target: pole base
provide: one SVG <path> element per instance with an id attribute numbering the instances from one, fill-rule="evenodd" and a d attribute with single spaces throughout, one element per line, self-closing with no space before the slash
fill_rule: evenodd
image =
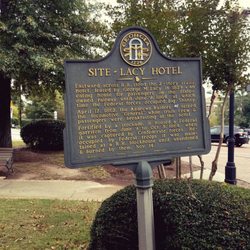
<path id="1" fill-rule="evenodd" d="M 235 163 L 233 162 L 227 162 L 225 169 L 225 182 L 229 184 L 235 185 L 237 184 L 236 175 L 236 170 Z"/>

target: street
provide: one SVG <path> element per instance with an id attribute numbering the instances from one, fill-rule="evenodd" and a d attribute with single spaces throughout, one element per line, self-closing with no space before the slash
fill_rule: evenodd
<path id="1" fill-rule="evenodd" d="M 20 129 L 14 128 L 11 129 L 12 140 L 22 140 L 21 136 L 20 135 Z"/>
<path id="2" fill-rule="evenodd" d="M 250 183 L 250 144 L 244 144 L 240 147 L 235 147 L 235 158 L 236 174 L 236 178 Z M 225 176 L 225 168 L 227 161 L 227 153 L 228 149 L 226 144 L 222 144 L 222 146 L 218 162 L 218 167 L 217 172 L 221 173 Z M 205 163 L 205 169 L 211 169 L 211 165 L 216 153 L 218 143 L 212 143 L 212 147 L 210 153 L 206 155 L 203 155 L 203 160 Z M 198 157 L 194 156 L 193 155 L 192 160 L 193 164 L 200 166 L 200 163 Z M 188 162 L 188 157 L 183 157 L 182 160 Z"/>

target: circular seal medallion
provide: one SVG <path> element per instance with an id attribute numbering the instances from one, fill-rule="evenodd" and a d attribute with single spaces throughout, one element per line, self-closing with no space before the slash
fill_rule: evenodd
<path id="1" fill-rule="evenodd" d="M 141 32 L 137 31 L 133 31 L 128 33 L 122 38 L 120 45 L 120 50 L 121 56 L 126 63 L 132 66 L 141 66 L 148 62 L 151 56 L 152 52 L 152 45 L 150 40 L 148 36 L 145 34 Z"/>

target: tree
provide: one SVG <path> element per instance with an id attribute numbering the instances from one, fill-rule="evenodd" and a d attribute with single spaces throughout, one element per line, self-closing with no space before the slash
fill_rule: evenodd
<path id="1" fill-rule="evenodd" d="M 221 137 L 223 137 L 224 113 L 228 95 L 237 88 L 242 88 L 245 83 L 249 82 L 249 75 L 246 74 L 246 69 L 249 64 L 250 37 L 249 24 L 246 19 L 246 16 L 241 14 L 239 9 L 238 0 L 226 0 L 223 5 L 219 5 L 221 1 L 217 0 L 208 1 L 204 0 L 166 1 L 155 0 L 147 1 L 137 1 L 131 0 L 129 1 L 118 1 L 122 10 L 120 13 L 116 6 L 113 12 L 113 22 L 112 26 L 115 31 L 119 28 L 132 25 L 141 25 L 147 28 L 152 32 L 159 44 L 160 49 L 168 55 L 176 57 L 196 57 L 201 56 L 203 61 L 203 79 L 211 81 L 213 88 L 213 95 L 211 99 L 211 107 L 217 93 L 221 91 L 225 97 L 221 110 L 221 120 L 222 126 Z M 221 143 L 221 141 L 214 161 L 210 178 L 211 180 L 216 171 Z"/>
<path id="2" fill-rule="evenodd" d="M 168 1 L 154 0 L 149 1 L 143 0 L 139 1 L 131 0 L 127 1 L 119 0 L 118 5 L 112 8 L 108 7 L 108 13 L 112 19 L 111 25 L 115 36 L 122 28 L 133 25 L 143 26 L 151 31 L 156 39 L 162 52 L 170 56 L 177 57 L 197 57 L 201 56 L 203 61 L 203 76 L 204 80 L 208 79 L 212 82 L 214 91 L 227 91 L 229 83 L 234 82 L 234 86 L 242 86 L 247 83 L 250 75 L 246 75 L 246 69 L 249 64 L 249 48 L 250 44 L 249 33 L 249 23 L 247 22 L 246 15 L 241 14 L 239 9 L 238 0 L 228 0 L 221 6 L 219 0 L 213 0 L 209 1 L 203 0 L 187 0 L 183 1 L 175 0 Z"/>
<path id="3" fill-rule="evenodd" d="M 205 80 L 209 74 L 208 70 L 210 62 L 207 55 L 210 54 L 212 47 L 210 41 L 214 38 L 214 34 L 211 32 L 214 25 L 214 20 L 219 3 L 219 0 L 203 1 L 205 0 L 185 0 L 187 1 L 173 0 L 169 1 L 155 0 L 148 1 L 144 0 L 138 1 L 131 0 L 127 1 L 116 1 L 120 4 L 112 8 L 108 7 L 108 13 L 111 17 L 113 21 L 111 25 L 115 37 L 122 28 L 129 26 L 142 26 L 148 29 L 154 36 L 161 50 L 165 55 L 173 57 L 197 57 L 202 56 L 203 62 L 203 76 Z"/>
<path id="4" fill-rule="evenodd" d="M 59 113 L 58 116 L 59 119 L 64 119 L 63 112 L 64 111 L 62 95 L 56 90 L 50 93 L 45 89 L 41 89 L 38 96 L 37 92 L 35 95 L 30 96 L 26 105 L 25 110 L 25 114 L 28 120 L 29 119 L 33 120 L 46 119 L 54 119 L 54 112 L 56 111 Z"/>
<path id="5" fill-rule="evenodd" d="M 245 118 L 245 123 L 243 124 L 239 123 L 239 125 L 247 128 L 250 128 L 250 94 L 248 94 L 248 95 L 243 101 L 242 113 L 244 118 Z"/>
<path id="6" fill-rule="evenodd" d="M 53 119 L 54 115 L 55 107 L 55 103 L 53 99 L 49 98 L 40 98 L 37 96 L 36 96 L 32 98 L 32 103 L 28 103 L 26 108 L 25 109 L 25 113 L 27 118 L 32 120 L 43 119 Z"/>
<path id="7" fill-rule="evenodd" d="M 65 119 L 64 110 L 64 103 L 63 96 L 60 92 L 56 90 L 54 94 L 55 96 L 55 109 L 56 107 L 55 111 L 57 111 L 57 117 L 59 120 L 63 120 Z"/>
<path id="8" fill-rule="evenodd" d="M 241 127 L 247 128 L 250 127 L 250 95 L 243 95 L 240 93 L 238 93 L 235 99 L 235 124 Z"/>
<path id="9" fill-rule="evenodd" d="M 246 19 L 246 16 L 240 12 L 237 0 L 228 0 L 218 13 L 219 17 L 218 21 L 216 24 L 218 37 L 217 42 L 215 45 L 214 54 L 210 56 L 214 64 L 214 68 L 212 69 L 210 78 L 212 82 L 214 91 L 223 91 L 224 93 L 225 99 L 222 106 L 221 117 L 221 125 L 220 141 L 217 149 L 216 156 L 213 162 L 209 178 L 211 181 L 217 170 L 217 164 L 224 133 L 224 118 L 225 106 L 228 96 L 238 88 L 239 89 L 245 88 L 244 84 L 249 81 L 249 75 L 246 74 L 246 69 L 249 64 L 249 52 L 250 46 L 249 25 Z"/>
<path id="10" fill-rule="evenodd" d="M 154 35 L 161 50 L 163 52 L 169 56 L 173 56 L 174 44 L 178 41 L 179 31 L 178 33 L 180 27 L 179 23 L 178 12 L 179 0 L 162 1 L 160 0 L 150 0 L 152 1 L 144 0 L 139 1 L 133 0 L 129 0 L 127 1 L 121 0 L 117 1 L 118 5 L 114 7 L 108 6 L 107 11 L 112 20 L 111 24 L 111 28 L 113 32 L 112 40 L 109 40 L 109 44 L 112 44 L 113 40 L 122 29 L 129 26 L 141 26 L 148 29 Z"/>
<path id="11" fill-rule="evenodd" d="M 0 11 L 1 9 L 0 28 L 1 33 L 0 48 L 0 113 L 0 147 L 11 147 L 10 124 L 10 110 L 11 88 L 11 81 L 16 86 L 22 85 L 22 90 L 27 94 L 36 92 L 37 86 L 42 85 L 49 89 L 55 88 L 62 89 L 64 76 L 63 71 L 63 60 L 67 58 L 92 58 L 94 49 L 100 47 L 101 41 L 97 37 L 105 30 L 101 24 L 97 21 L 96 16 L 98 10 L 95 6 L 86 4 L 81 0 L 75 0 L 69 1 L 65 0 L 51 1 L 43 0 L 39 1 L 25 0 L 1 0 Z"/>

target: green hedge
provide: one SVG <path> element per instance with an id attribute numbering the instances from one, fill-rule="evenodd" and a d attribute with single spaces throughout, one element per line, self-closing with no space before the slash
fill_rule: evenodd
<path id="1" fill-rule="evenodd" d="M 233 187 L 218 183 L 201 181 L 181 181 L 170 180 L 166 181 L 155 181 L 153 189 L 153 194 L 156 240 L 156 250 L 172 249 L 250 249 L 250 190 Z M 91 239 L 89 250 L 138 250 L 137 225 L 136 191 L 134 187 L 130 186 L 118 192 L 108 199 L 104 201 L 97 213 L 91 229 Z"/>
<path id="2" fill-rule="evenodd" d="M 21 133 L 20 133 L 23 140 L 27 145 L 33 149 L 44 150 L 62 150 L 63 148 L 63 130 L 65 126 L 64 122 L 60 121 L 50 120 L 40 120 L 38 121 L 34 121 L 26 125 L 21 129 Z"/>

